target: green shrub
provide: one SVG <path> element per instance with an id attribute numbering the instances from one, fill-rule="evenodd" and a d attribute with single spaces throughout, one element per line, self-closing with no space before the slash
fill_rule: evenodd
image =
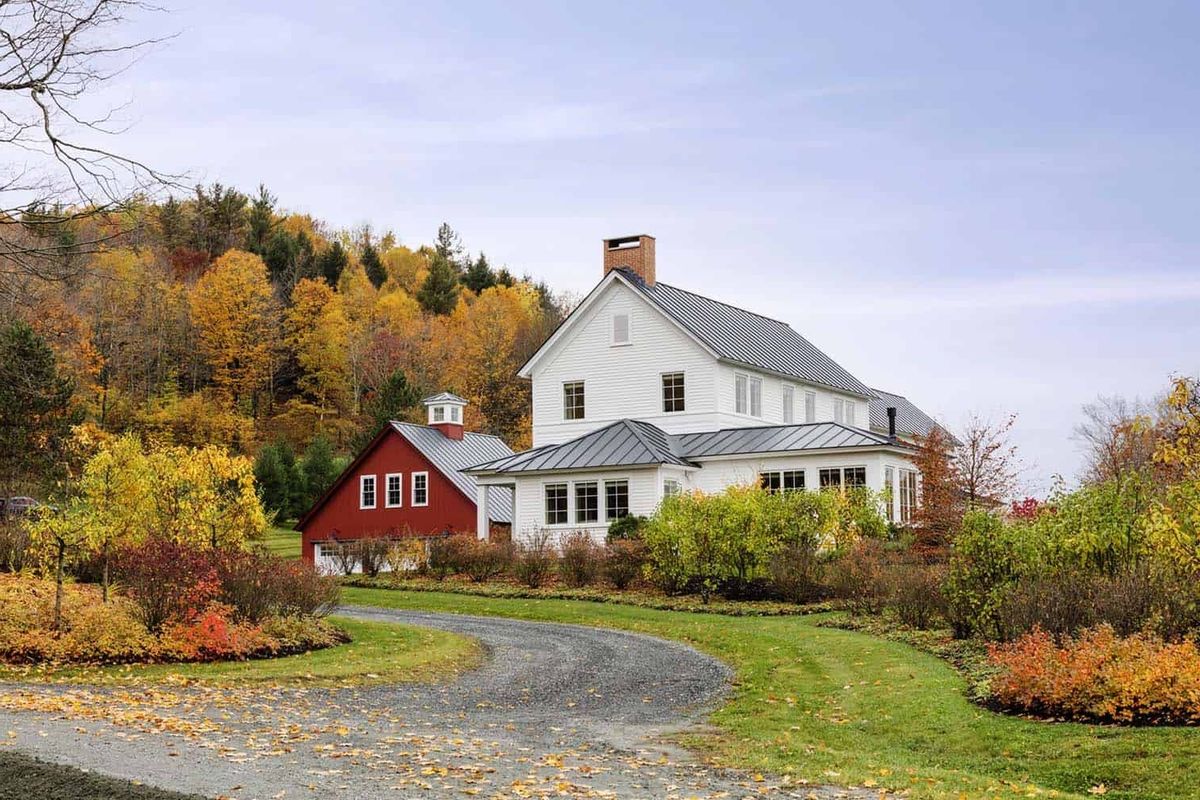
<path id="1" fill-rule="evenodd" d="M 1112 575 L 1132 564 L 1148 552 L 1144 516 L 1150 505 L 1151 487 L 1146 478 L 1135 472 L 1125 477 L 1085 485 L 1071 492 L 1056 491 L 1045 504 L 1046 510 L 1036 515 L 1032 523 L 1033 535 L 1045 543 L 1049 552 L 1046 557 L 1055 566 L 1067 566 Z"/>
<path id="2" fill-rule="evenodd" d="M 631 514 L 616 519 L 609 524 L 607 535 L 607 542 L 630 539 L 641 539 L 643 530 L 649 520 L 644 516 Z"/>
<path id="3" fill-rule="evenodd" d="M 574 588 L 590 585 L 595 581 L 602 565 L 602 551 L 587 532 L 577 531 L 564 536 L 562 541 L 559 568 L 560 579 L 567 585 Z"/>
<path id="4" fill-rule="evenodd" d="M 996 635 L 999 625 L 997 616 L 1003 590 L 1036 560 L 1036 549 L 1031 543 L 1028 526 L 1020 524 L 1006 524 L 998 517 L 983 511 L 972 511 L 965 515 L 961 531 L 952 545 L 949 573 L 943 588 L 947 604 L 946 615 L 956 637 L 963 638 L 976 634 L 991 638 Z"/>

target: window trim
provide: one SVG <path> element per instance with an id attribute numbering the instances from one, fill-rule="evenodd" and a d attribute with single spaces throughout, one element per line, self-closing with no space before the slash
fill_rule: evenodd
<path id="1" fill-rule="evenodd" d="M 404 473 L 398 472 L 396 473 L 385 473 L 385 480 L 384 503 L 385 508 L 399 508 L 403 507 L 403 492 L 404 484 L 403 477 Z M 397 479 L 397 491 L 399 495 L 399 500 L 395 504 L 391 503 L 391 487 L 390 485 L 392 477 Z"/>
<path id="2" fill-rule="evenodd" d="M 614 311 L 610 317 L 610 344 L 614 347 L 620 347 L 632 345 L 632 315 L 627 311 L 622 312 Z M 620 316 L 625 318 L 625 328 L 626 338 L 622 341 L 617 339 L 617 320 Z"/>
<path id="3" fill-rule="evenodd" d="M 360 474 L 359 491 L 359 510 L 375 510 L 378 506 L 378 487 L 377 474 Z M 369 505 L 364 504 L 367 479 L 371 480 L 371 493 L 372 503 Z"/>
<path id="4" fill-rule="evenodd" d="M 550 481 L 542 483 L 543 495 L 543 511 L 542 515 L 543 523 L 546 527 L 557 527 L 570 525 L 571 496 L 571 484 L 567 481 Z M 549 498 L 548 493 L 551 487 L 562 487 L 564 504 L 562 509 L 563 521 L 557 522 L 550 521 L 550 510 L 548 504 Z"/>
<path id="5" fill-rule="evenodd" d="M 675 371 L 671 372 L 665 372 L 660 374 L 660 382 L 662 393 L 662 406 L 664 414 L 671 414 L 684 413 L 686 410 L 686 373 L 683 371 Z M 678 401 L 679 408 L 668 409 L 668 390 L 667 379 L 676 377 L 679 379 L 679 396 L 669 398 L 674 401 Z"/>
<path id="6" fill-rule="evenodd" d="M 631 498 L 630 489 L 630 482 L 628 478 L 616 478 L 604 480 L 604 519 L 605 523 L 610 523 L 625 516 L 631 515 L 632 511 L 630 502 Z M 609 485 L 625 484 L 625 514 L 618 516 L 613 516 L 613 509 L 610 505 L 609 500 Z"/>
<path id="7" fill-rule="evenodd" d="M 563 420 L 569 422 L 581 421 L 586 419 L 586 382 L 582 380 L 563 381 L 562 386 Z M 569 416 L 569 409 L 573 409 L 574 405 L 568 405 L 568 387 L 575 387 L 579 387 L 578 390 L 579 401 L 578 405 L 579 409 L 579 416 Z"/>
<path id="8" fill-rule="evenodd" d="M 574 514 L 569 513 L 572 509 L 568 508 L 569 516 L 573 516 L 576 525 L 596 525 L 600 523 L 601 507 L 601 502 L 599 481 L 595 480 L 572 481 L 568 502 L 570 507 L 570 500 L 574 501 Z M 582 519 L 581 512 L 579 489 L 591 486 L 595 492 L 594 519 Z"/>
<path id="9" fill-rule="evenodd" d="M 429 471 L 416 471 L 411 473 L 410 488 L 410 500 L 412 507 L 427 507 L 429 503 L 430 486 L 429 485 Z M 419 477 L 424 479 L 424 498 L 423 502 L 417 502 L 417 480 Z"/>

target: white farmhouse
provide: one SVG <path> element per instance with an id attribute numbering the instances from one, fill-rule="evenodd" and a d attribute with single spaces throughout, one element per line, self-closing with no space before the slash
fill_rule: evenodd
<path id="1" fill-rule="evenodd" d="M 841 486 L 865 486 L 878 491 L 890 488 L 889 520 L 907 521 L 915 508 L 919 476 L 912 462 L 911 436 L 926 434 L 935 423 L 904 397 L 871 389 L 784 323 L 656 281 L 654 237 L 644 235 L 604 241 L 604 277 L 519 372 L 532 382 L 533 449 L 471 467 L 478 489 L 479 531 L 487 531 L 489 487 L 506 486 L 513 490 L 513 536 L 520 540 L 539 530 L 588 531 L 601 542 L 611 520 L 630 514 L 651 515 L 665 495 L 685 490 L 719 491 L 732 484 L 756 483 L 775 490 L 805 490 Z"/>

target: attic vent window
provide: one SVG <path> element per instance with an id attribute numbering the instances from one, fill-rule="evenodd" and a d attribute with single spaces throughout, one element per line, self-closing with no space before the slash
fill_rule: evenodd
<path id="1" fill-rule="evenodd" d="M 617 313 L 612 316 L 612 341 L 613 345 L 625 345 L 630 344 L 631 340 L 630 329 L 630 318 L 628 313 Z"/>

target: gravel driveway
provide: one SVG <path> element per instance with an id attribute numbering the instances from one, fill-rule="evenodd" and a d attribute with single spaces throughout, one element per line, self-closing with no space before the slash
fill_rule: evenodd
<path id="1" fill-rule="evenodd" d="M 128 690 L 55 687 L 9 687 L 0 706 L 0 742 L 46 759 L 181 791 L 216 797 L 254 798 L 563 797 L 665 798 L 770 796 L 785 797 L 875 797 L 879 794 L 786 784 L 776 778 L 719 771 L 702 765 L 662 737 L 699 722 L 727 691 L 730 675 L 726 666 L 683 645 L 647 636 L 589 627 L 419 612 L 353 607 L 339 613 L 362 619 L 408 623 L 462 633 L 480 639 L 489 653 L 485 665 L 450 684 L 385 686 L 339 689 L 225 689 L 194 687 Z"/>

